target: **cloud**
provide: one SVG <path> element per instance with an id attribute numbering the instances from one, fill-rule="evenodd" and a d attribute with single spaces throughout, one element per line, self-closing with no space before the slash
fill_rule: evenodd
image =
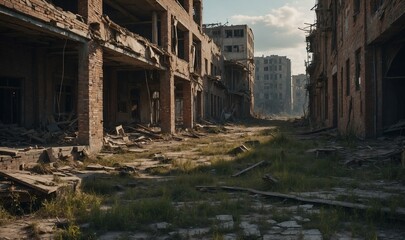
<path id="1" fill-rule="evenodd" d="M 313 22 L 313 13 L 309 11 L 309 9 L 296 5 L 292 6 L 287 4 L 276 9 L 272 9 L 266 14 L 254 16 L 250 15 L 235 15 L 231 17 L 231 22 L 235 24 L 248 24 L 253 30 L 255 37 L 255 48 L 256 56 L 275 54 L 273 55 L 284 55 L 288 57 L 292 60 L 292 68 L 294 75 L 305 71 L 303 64 L 306 55 L 305 44 L 305 33 L 297 28 L 301 27 L 305 27 L 305 23 L 309 23 Z"/>

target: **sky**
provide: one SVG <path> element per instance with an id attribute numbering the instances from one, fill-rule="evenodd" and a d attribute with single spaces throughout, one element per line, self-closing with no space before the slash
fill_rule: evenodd
<path id="1" fill-rule="evenodd" d="M 315 4 L 315 0 L 203 0 L 203 23 L 220 23 L 230 25 L 246 24 L 253 30 L 255 41 L 255 56 L 263 56 L 275 55 L 286 56 L 291 59 L 292 71 L 293 75 L 305 73 L 306 48 L 305 37 L 305 32 L 298 29 L 307 27 L 306 23 L 313 23 L 315 19 L 314 12 L 310 10 Z"/>

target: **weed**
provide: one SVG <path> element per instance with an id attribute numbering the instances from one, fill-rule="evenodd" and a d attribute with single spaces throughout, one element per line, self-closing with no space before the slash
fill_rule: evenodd
<path id="1" fill-rule="evenodd" d="M 80 227 L 74 224 L 70 224 L 67 229 L 61 230 L 56 233 L 55 238 L 55 239 L 60 240 L 76 240 L 81 239 L 82 235 L 82 232 L 80 231 Z M 91 238 L 85 238 L 88 239 L 93 239 Z"/>
<path id="2" fill-rule="evenodd" d="M 38 225 L 38 223 L 34 222 L 35 223 L 31 223 L 28 227 L 30 229 L 31 233 L 31 238 L 34 239 L 40 239 L 40 234 L 39 230 L 40 232 Z"/>
<path id="3" fill-rule="evenodd" d="M 176 160 L 174 161 L 173 162 L 173 167 L 179 171 L 185 173 L 191 173 L 197 166 L 197 164 L 191 160 Z"/>
<path id="4" fill-rule="evenodd" d="M 135 230 L 142 226 L 142 225 L 160 221 L 171 222 L 176 215 L 175 213 L 175 209 L 172 205 L 170 200 L 162 197 L 163 198 L 147 199 L 137 200 L 126 203 L 117 200 L 111 207 L 112 208 L 105 211 L 96 209 L 90 213 L 91 222 L 93 222 L 96 229 L 113 230 Z"/>
<path id="5" fill-rule="evenodd" d="M 1 205 L 0 208 L 0 226 L 1 226 L 10 222 L 11 222 L 13 218 L 11 214 L 5 210 Z"/>
<path id="6" fill-rule="evenodd" d="M 97 196 L 84 193 L 75 193 L 71 191 L 67 191 L 60 194 L 54 199 L 49 201 L 45 200 L 43 203 L 43 207 L 36 213 L 40 216 L 45 217 L 55 217 L 66 218 L 70 220 L 79 219 L 84 219 L 92 209 L 96 209 L 100 207 L 101 200 Z"/>

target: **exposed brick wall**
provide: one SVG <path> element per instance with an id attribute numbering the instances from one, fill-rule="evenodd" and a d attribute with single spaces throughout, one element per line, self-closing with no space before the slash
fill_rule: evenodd
<path id="1" fill-rule="evenodd" d="M 355 134 L 364 137 L 381 133 L 382 109 L 382 80 L 383 72 L 384 54 L 380 46 L 373 45 L 373 42 L 386 41 L 400 32 L 397 28 L 401 19 L 405 19 L 405 1 L 386 1 L 376 13 L 372 10 L 370 2 L 361 2 L 358 13 L 354 9 L 354 0 L 345 1 L 343 6 L 337 5 L 336 36 L 337 40 L 336 49 L 332 49 L 332 43 L 333 31 L 328 30 L 323 32 L 319 29 L 315 32 L 316 51 L 316 67 L 311 73 L 311 82 L 314 88 L 310 97 L 311 115 L 319 125 L 332 126 L 337 115 L 337 127 L 343 133 Z M 358 80 L 356 76 L 356 52 L 359 52 L 360 84 L 355 84 Z M 333 79 L 334 74 L 337 78 L 337 89 L 334 88 Z M 321 5 L 328 6 L 329 1 L 320 1 Z M 326 76 L 321 85 L 318 80 Z M 331 19 L 330 12 L 325 14 Z M 317 22 L 321 24 L 326 22 Z"/>
<path id="2" fill-rule="evenodd" d="M 164 71 L 166 72 L 161 72 L 160 77 L 160 104 L 161 104 L 160 108 L 161 128 L 162 132 L 167 133 L 174 133 L 175 129 L 175 115 L 174 92 L 174 74 L 170 71 Z"/>
<path id="3" fill-rule="evenodd" d="M 75 32 L 83 36 L 87 36 L 88 26 L 84 22 L 80 21 L 80 17 L 78 17 L 74 14 L 69 12 L 63 11 L 57 8 L 53 5 L 43 0 L 16 1 L 14 0 L 0 0 L 0 5 L 2 5 L 9 8 L 25 14 L 51 24 L 52 25 L 68 30 Z"/>
<path id="4" fill-rule="evenodd" d="M 103 136 L 103 56 L 102 49 L 98 44 L 91 40 L 89 43 L 85 43 L 79 50 L 79 70 L 78 93 L 78 114 L 79 142 L 90 146 L 90 151 L 94 152 L 101 149 Z"/>

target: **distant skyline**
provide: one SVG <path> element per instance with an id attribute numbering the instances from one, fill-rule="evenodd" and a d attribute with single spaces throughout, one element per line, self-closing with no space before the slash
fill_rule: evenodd
<path id="1" fill-rule="evenodd" d="M 304 61 L 306 60 L 306 52 L 305 33 L 297 28 L 305 28 L 307 23 L 313 23 L 315 18 L 314 12 L 309 10 L 315 5 L 315 0 L 213 0 L 203 0 L 203 23 L 219 23 L 231 25 L 246 24 L 253 29 L 255 40 L 255 56 L 262 56 L 275 55 L 286 56 L 292 60 L 292 74 L 295 75 L 305 73 Z"/>

